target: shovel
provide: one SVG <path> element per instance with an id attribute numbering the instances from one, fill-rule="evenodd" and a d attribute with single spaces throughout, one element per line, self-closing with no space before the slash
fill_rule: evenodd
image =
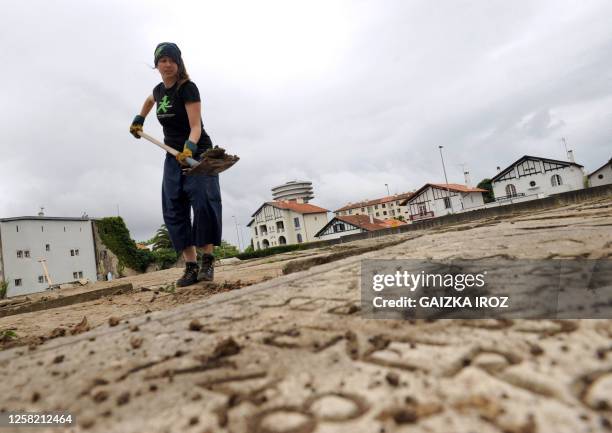
<path id="1" fill-rule="evenodd" d="M 190 167 L 183 169 L 183 173 L 187 175 L 198 175 L 196 174 L 212 175 L 220 173 L 226 170 L 235 164 L 239 159 L 239 157 L 234 155 L 227 155 L 223 149 L 217 147 L 203 153 L 203 158 L 199 161 L 189 157 L 185 159 L 185 163 Z M 165 150 L 169 153 L 176 157 L 179 152 L 171 147 L 159 141 L 153 137 L 143 132 L 139 132 L 139 135 L 149 141 Z M 215 157 L 209 157 L 206 155 L 210 152 Z"/>

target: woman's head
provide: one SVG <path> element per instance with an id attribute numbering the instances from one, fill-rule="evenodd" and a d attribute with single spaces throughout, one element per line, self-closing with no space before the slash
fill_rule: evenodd
<path id="1" fill-rule="evenodd" d="M 169 42 L 163 42 L 158 44 L 154 52 L 154 60 L 155 66 L 163 77 L 176 77 L 180 85 L 187 81 L 189 77 L 182 59 L 180 50 L 176 44 Z"/>

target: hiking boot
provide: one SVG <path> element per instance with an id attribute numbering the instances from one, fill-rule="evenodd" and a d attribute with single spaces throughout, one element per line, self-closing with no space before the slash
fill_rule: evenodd
<path id="1" fill-rule="evenodd" d="M 197 279 L 199 268 L 197 263 L 193 262 L 187 262 L 183 276 L 176 282 L 176 287 L 183 287 L 191 285 L 197 283 L 198 279 Z"/>
<path id="2" fill-rule="evenodd" d="M 199 272 L 197 277 L 198 281 L 214 281 L 214 263 L 215 259 L 213 255 L 204 253 L 200 259 L 199 268 Z"/>

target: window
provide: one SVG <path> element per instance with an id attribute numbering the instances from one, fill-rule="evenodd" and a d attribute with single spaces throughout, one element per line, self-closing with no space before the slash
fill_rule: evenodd
<path id="1" fill-rule="evenodd" d="M 563 185 L 562 184 L 562 179 L 560 175 L 556 174 L 551 177 L 551 185 L 554 187 Z"/>
<path id="2" fill-rule="evenodd" d="M 427 212 L 427 208 L 425 204 L 419 204 L 417 205 L 418 209 L 418 214 L 421 215 L 421 216 L 426 214 Z"/>
<path id="3" fill-rule="evenodd" d="M 16 227 L 16 231 L 19 232 L 19 226 L 17 225 Z"/>
<path id="4" fill-rule="evenodd" d="M 22 250 L 18 250 L 17 253 L 17 258 L 22 258 L 23 256 L 23 252 Z"/>
<path id="5" fill-rule="evenodd" d="M 38 277 L 38 282 L 41 283 L 47 283 L 47 279 L 46 276 L 42 276 L 42 275 Z"/>
<path id="6" fill-rule="evenodd" d="M 83 278 L 83 272 L 81 271 L 78 272 L 78 277 L 81 278 Z"/>
<path id="7" fill-rule="evenodd" d="M 303 242 L 301 234 L 298 233 L 297 236 L 297 241 L 298 243 L 302 243 Z"/>
<path id="8" fill-rule="evenodd" d="M 516 197 L 517 195 L 516 189 L 514 185 L 512 184 L 508 184 L 505 189 L 506 193 L 507 196 L 512 197 Z"/>
<path id="9" fill-rule="evenodd" d="M 536 186 L 536 182 L 534 181 L 530 181 L 530 185 L 531 187 L 535 187 Z"/>
<path id="10" fill-rule="evenodd" d="M 395 216 L 395 210 L 391 210 L 391 215 L 394 216 Z"/>
<path id="11" fill-rule="evenodd" d="M 603 174 L 599 174 L 598 177 L 598 179 L 603 179 Z"/>
<path id="12" fill-rule="evenodd" d="M 14 280 L 14 284 L 17 288 L 17 286 L 21 286 L 22 284 L 22 280 L 20 279 L 16 279 Z"/>
<path id="13" fill-rule="evenodd" d="M 378 205 L 376 205 L 375 204 L 374 209 L 378 209 Z"/>
<path id="14" fill-rule="evenodd" d="M 259 236 L 258 235 L 257 227 L 254 227 L 255 236 Z"/>
<path id="15" fill-rule="evenodd" d="M 352 209 L 351 209 L 348 211 L 349 215 L 352 215 Z"/>
<path id="16" fill-rule="evenodd" d="M 30 252 L 29 250 L 25 250 L 24 253 L 24 257 L 26 258 L 30 258 Z"/>
<path id="17" fill-rule="evenodd" d="M 41 232 L 44 232 L 44 226 L 41 226 Z"/>
<path id="18" fill-rule="evenodd" d="M 294 224 L 295 228 L 300 228 L 300 224 L 299 217 L 295 217 L 294 220 Z"/>
<path id="19" fill-rule="evenodd" d="M 73 272 L 73 277 L 75 280 L 78 279 L 78 272 Z"/>
<path id="20" fill-rule="evenodd" d="M 46 244 L 45 248 L 47 252 L 50 251 L 50 244 Z"/>
<path id="21" fill-rule="evenodd" d="M 365 212 L 365 208 L 363 206 L 361 209 L 362 212 Z"/>
<path id="22" fill-rule="evenodd" d="M 383 203 L 381 206 L 383 207 L 381 208 L 386 208 L 386 204 Z"/>
<path id="23" fill-rule="evenodd" d="M 71 249 L 70 251 L 70 255 L 73 256 L 75 255 L 75 253 L 74 249 Z"/>
<path id="24" fill-rule="evenodd" d="M 375 214 L 377 217 L 381 215 L 380 214 L 379 212 L 375 212 L 377 213 Z"/>
<path id="25" fill-rule="evenodd" d="M 75 256 L 79 256 L 79 251 L 77 248 L 75 251 Z"/>
<path id="26" fill-rule="evenodd" d="M 449 197 L 444 197 L 444 205 L 446 209 L 452 208 L 451 207 L 451 201 Z"/>
<path id="27" fill-rule="evenodd" d="M 387 215 L 387 211 L 383 211 L 383 215 Z"/>

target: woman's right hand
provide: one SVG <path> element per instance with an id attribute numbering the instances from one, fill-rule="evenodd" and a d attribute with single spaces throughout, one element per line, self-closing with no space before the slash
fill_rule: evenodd
<path id="1" fill-rule="evenodd" d="M 140 135 L 143 131 L 143 126 L 145 118 L 144 117 L 140 115 L 136 115 L 131 125 L 129 130 L 132 135 L 136 138 L 141 139 Z"/>

